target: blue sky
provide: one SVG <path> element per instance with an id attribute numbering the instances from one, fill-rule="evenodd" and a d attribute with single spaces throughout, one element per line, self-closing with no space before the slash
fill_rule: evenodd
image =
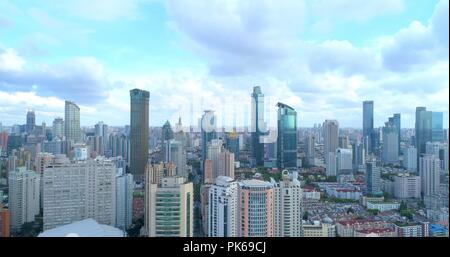
<path id="1" fill-rule="evenodd" d="M 444 123 L 448 128 L 448 1 L 356 0 L 240 0 L 198 0 L 66 0 L 18 1 L 0 0 L 0 100 L 0 121 L 5 125 L 24 123 L 27 108 L 35 109 L 38 121 L 50 124 L 55 117 L 63 115 L 64 99 L 75 101 L 81 106 L 82 125 L 92 125 L 101 120 L 110 125 L 129 124 L 129 89 L 137 87 L 149 90 L 151 94 L 150 125 L 162 125 L 167 118 L 174 123 L 181 115 L 185 124 L 196 123 L 204 109 L 213 109 L 225 125 L 247 125 L 251 90 L 254 85 L 260 85 L 266 96 L 266 117 L 270 125 L 276 125 L 276 104 L 279 100 L 297 109 L 300 127 L 321 123 L 326 119 L 338 119 L 343 127 L 361 127 L 362 100 L 375 100 L 375 125 L 380 126 L 394 113 L 402 113 L 402 124 L 406 127 L 414 127 L 414 111 L 416 106 L 425 106 L 431 110 L 444 112 Z"/>

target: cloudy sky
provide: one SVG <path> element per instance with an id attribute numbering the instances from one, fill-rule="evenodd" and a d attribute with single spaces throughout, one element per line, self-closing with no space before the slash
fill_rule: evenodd
<path id="1" fill-rule="evenodd" d="M 81 106 L 81 125 L 92 125 L 99 121 L 112 125 L 129 124 L 129 90 L 136 87 L 150 91 L 150 123 L 154 126 L 162 125 L 166 119 L 174 123 L 181 116 L 184 124 L 196 123 L 204 109 L 211 109 L 217 112 L 219 125 L 248 125 L 252 86 L 259 85 L 266 97 L 266 118 L 272 126 L 276 121 L 276 104 L 279 100 L 297 109 L 299 126 L 308 127 L 328 119 L 338 119 L 342 127 L 362 127 L 362 100 L 375 100 L 375 126 L 381 126 L 394 113 L 402 113 L 402 127 L 413 127 L 415 106 L 425 106 L 431 110 L 444 112 L 444 126 L 448 128 L 449 82 L 449 55 L 448 0 L 281 0 L 39 0 L 0 0 L 0 121 L 3 125 L 24 124 L 27 109 L 35 109 L 37 123 L 51 123 L 55 117 L 63 116 L 65 99 L 74 101 Z"/>

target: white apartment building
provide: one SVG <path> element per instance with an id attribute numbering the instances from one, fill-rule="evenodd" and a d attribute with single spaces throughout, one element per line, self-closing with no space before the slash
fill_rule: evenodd
<path id="1" fill-rule="evenodd" d="M 44 218 L 44 230 L 46 230 L 88 218 L 92 218 L 101 224 L 110 225 L 115 225 L 116 219 L 116 170 L 115 165 L 111 160 L 100 158 L 94 160 L 90 159 L 83 161 L 71 162 L 66 159 L 61 159 L 55 160 L 55 163 L 49 166 L 44 169 L 43 186 Z"/>
<path id="2" fill-rule="evenodd" d="M 231 178 L 224 176 L 219 176 L 213 185 L 209 188 L 208 201 L 208 226 L 208 236 L 213 237 L 237 237 L 238 221 L 238 183 Z"/>
<path id="3" fill-rule="evenodd" d="M 27 170 L 25 167 L 18 167 L 15 171 L 10 171 L 8 180 L 9 184 L 9 200 L 10 222 L 11 227 L 13 231 L 19 229 L 21 225 L 27 222 L 31 222 L 35 220 L 35 216 L 39 214 L 40 207 L 39 194 L 40 177 L 36 172 Z"/>
<path id="4" fill-rule="evenodd" d="M 394 178 L 394 197 L 397 198 L 403 199 L 404 198 L 420 198 L 421 196 L 421 180 L 419 176 L 415 176 L 408 173 L 399 173 Z"/>
<path id="5" fill-rule="evenodd" d="M 271 177 L 271 183 L 273 184 L 274 192 L 274 237 L 299 237 L 303 236 L 302 225 L 303 208 L 302 203 L 303 203 L 302 196 L 302 189 L 300 185 L 300 181 L 295 177 L 290 178 L 287 170 L 284 170 L 282 176 L 282 181 L 277 182 Z"/>

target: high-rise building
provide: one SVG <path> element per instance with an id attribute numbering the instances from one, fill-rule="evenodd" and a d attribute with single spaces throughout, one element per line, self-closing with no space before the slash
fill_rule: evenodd
<path id="1" fill-rule="evenodd" d="M 18 167 L 17 169 L 9 173 L 8 183 L 9 187 L 9 200 L 10 222 L 12 231 L 16 231 L 25 223 L 35 221 L 35 216 L 39 214 L 40 207 L 39 194 L 39 188 L 40 180 L 39 176 L 36 172 L 28 170 L 24 167 Z"/>
<path id="2" fill-rule="evenodd" d="M 364 142 L 368 142 L 364 145 L 366 145 L 366 152 L 369 154 L 373 154 L 372 139 L 374 127 L 374 102 L 372 101 L 364 101 L 363 104 L 363 134 Z"/>
<path id="3" fill-rule="evenodd" d="M 447 143 L 437 142 L 427 142 L 426 145 L 426 154 L 431 154 L 435 156 L 439 161 L 440 170 L 443 172 L 448 172 L 449 165 L 448 160 L 448 145 Z"/>
<path id="4" fill-rule="evenodd" d="M 10 235 L 10 214 L 9 209 L 4 208 L 1 202 L 0 203 L 0 238 L 3 237 L 9 237 Z"/>
<path id="5" fill-rule="evenodd" d="M 410 171 L 415 172 L 417 172 L 417 149 L 414 147 L 409 147 L 404 150 L 404 152 L 403 167 Z"/>
<path id="6" fill-rule="evenodd" d="M 73 143 L 77 143 L 81 142 L 82 138 L 81 137 L 80 116 L 80 108 L 74 103 L 69 101 L 65 101 L 65 116 L 64 120 L 65 124 L 64 123 L 65 136 L 67 141 L 71 141 Z"/>
<path id="7" fill-rule="evenodd" d="M 396 132 L 398 136 L 398 141 L 397 139 L 398 145 L 398 153 L 400 154 L 401 135 L 401 114 L 397 113 L 398 114 L 394 114 L 393 117 L 389 117 L 388 122 L 390 125 L 395 127 L 396 128 Z"/>
<path id="8" fill-rule="evenodd" d="M 132 212 L 133 194 L 134 184 L 132 175 L 129 173 L 123 173 L 121 168 L 116 177 L 116 217 L 115 226 L 123 230 L 127 230 L 131 226 L 132 222 Z"/>
<path id="9" fill-rule="evenodd" d="M 397 198 L 403 199 L 410 198 L 420 198 L 421 196 L 421 180 L 419 176 L 415 176 L 410 174 L 411 173 L 399 173 L 401 174 L 397 174 L 394 178 L 394 197 Z"/>
<path id="10" fill-rule="evenodd" d="M 439 194 L 440 180 L 440 173 L 439 160 L 436 156 L 428 154 L 424 154 L 420 157 L 419 164 L 419 173 L 422 181 L 421 188 L 422 192 L 424 196 L 429 196 Z"/>
<path id="11" fill-rule="evenodd" d="M 352 150 L 350 149 L 343 149 L 339 148 L 337 149 L 336 150 L 336 165 L 337 173 L 345 171 L 352 171 L 353 166 L 352 163 Z"/>
<path id="12" fill-rule="evenodd" d="M 177 175 L 180 176 L 187 178 L 188 176 L 186 164 L 186 154 L 185 150 L 181 141 L 173 140 L 174 139 L 165 142 L 165 162 L 169 163 L 170 162 L 174 163 L 176 166 Z"/>
<path id="13" fill-rule="evenodd" d="M 64 126 L 64 122 L 63 118 L 55 118 L 53 122 L 52 132 L 53 136 L 53 138 L 57 138 L 61 139 L 64 137 L 65 133 Z"/>
<path id="14" fill-rule="evenodd" d="M 209 110 L 205 110 L 205 112 L 202 117 L 201 119 L 201 123 L 202 145 L 202 161 L 203 161 L 208 158 L 207 157 L 207 153 L 208 145 L 211 141 L 217 137 L 216 132 L 216 116 L 214 115 L 214 111 Z"/>
<path id="15" fill-rule="evenodd" d="M 376 164 L 374 161 L 370 161 L 366 163 L 366 176 L 367 192 L 371 195 L 382 195 L 381 186 L 381 172 L 380 167 L 376 166 Z"/>
<path id="16" fill-rule="evenodd" d="M 399 153 L 398 130 L 396 126 L 393 122 L 386 122 L 384 127 L 382 129 L 383 144 L 382 151 L 382 162 L 390 164 L 394 164 L 398 163 L 399 159 Z"/>
<path id="17" fill-rule="evenodd" d="M 162 141 L 168 141 L 174 138 L 174 133 L 172 129 L 169 121 L 166 121 L 162 128 L 162 136 L 161 134 Z"/>
<path id="18" fill-rule="evenodd" d="M 33 133 L 36 125 L 35 124 L 35 112 L 33 110 L 29 110 L 26 115 L 26 130 L 27 134 L 29 134 Z"/>
<path id="19" fill-rule="evenodd" d="M 208 145 L 207 152 L 207 159 L 208 159 L 212 161 L 212 174 L 213 180 L 219 176 L 220 174 L 220 170 L 219 172 L 220 166 L 220 154 L 222 150 L 222 140 L 217 139 L 213 139 Z"/>
<path id="20" fill-rule="evenodd" d="M 315 164 L 315 139 L 314 135 L 310 134 L 306 137 L 305 141 L 306 141 L 306 163 L 310 166 L 314 166 Z"/>
<path id="21" fill-rule="evenodd" d="M 185 177 L 163 177 L 160 185 L 153 183 L 147 179 L 145 186 L 145 208 L 144 229 L 147 236 L 152 237 L 193 237 L 193 186 L 192 182 L 186 182 Z"/>
<path id="22" fill-rule="evenodd" d="M 349 147 L 349 137 L 346 135 L 341 135 L 343 136 L 339 136 L 338 143 L 338 147 L 344 149 L 350 148 Z"/>
<path id="23" fill-rule="evenodd" d="M 303 237 L 302 224 L 303 211 L 302 198 L 303 197 L 300 182 L 297 177 L 297 173 L 293 172 L 291 178 L 287 170 L 282 171 L 282 181 L 277 182 L 271 178 L 271 183 L 273 184 L 274 198 L 274 237 Z"/>
<path id="24" fill-rule="evenodd" d="M 211 184 L 214 182 L 213 173 L 213 165 L 212 160 L 206 159 L 203 164 L 204 168 L 204 179 L 203 183 L 206 184 Z"/>
<path id="25" fill-rule="evenodd" d="M 167 176 L 171 177 L 176 176 L 176 165 L 172 163 L 165 163 L 161 162 L 159 163 L 155 163 L 148 165 L 147 173 L 149 177 L 148 176 L 148 180 L 152 183 L 157 184 L 161 184 L 162 182 L 162 178 Z"/>
<path id="26" fill-rule="evenodd" d="M 99 223 L 107 225 L 115 225 L 116 221 L 116 168 L 114 163 L 110 160 L 102 158 L 90 159 L 84 161 L 70 162 L 67 158 L 55 158 L 54 163 L 44 169 L 43 184 L 43 210 L 44 214 L 43 221 L 44 230 L 51 229 L 63 225 L 89 218 L 93 218 Z"/>
<path id="27" fill-rule="evenodd" d="M 323 124 L 324 151 L 325 162 L 326 166 L 326 172 L 327 176 L 336 176 L 335 157 L 337 147 L 338 149 L 339 128 L 339 124 L 337 120 L 326 120 Z"/>
<path id="28" fill-rule="evenodd" d="M 426 142 L 432 142 L 432 112 L 426 110 L 426 107 L 416 107 L 415 128 L 415 140 L 416 138 L 415 146 L 417 149 L 417 162 L 419 167 L 419 160 L 420 156 L 426 152 Z"/>
<path id="29" fill-rule="evenodd" d="M 225 149 L 219 154 L 219 175 L 222 176 L 230 177 L 230 178 L 234 179 L 234 153 L 231 152 Z"/>
<path id="30" fill-rule="evenodd" d="M 352 158 L 353 166 L 352 164 L 353 170 L 354 171 L 358 171 L 361 166 L 365 165 L 365 153 L 364 144 L 359 142 L 356 142 L 352 144 Z"/>
<path id="31" fill-rule="evenodd" d="M 100 137 L 100 143 L 101 141 L 100 147 L 101 145 L 100 149 L 103 151 L 99 151 L 100 156 L 101 155 L 104 155 L 104 151 L 107 147 L 109 138 L 108 129 L 108 125 L 105 124 L 101 121 L 95 125 L 95 136 Z"/>
<path id="32" fill-rule="evenodd" d="M 287 105 L 282 103 L 278 103 L 278 122 L 277 153 L 277 157 L 278 167 L 280 170 L 285 169 L 297 169 L 297 114 L 295 110 L 291 107 Z"/>
<path id="33" fill-rule="evenodd" d="M 443 112 L 432 112 L 432 116 L 431 133 L 432 133 L 431 137 L 433 142 L 443 142 L 444 140 L 443 120 Z"/>
<path id="34" fill-rule="evenodd" d="M 144 178 L 144 173 L 148 160 L 148 152 L 149 122 L 149 103 L 150 93 L 147 91 L 138 89 L 134 89 L 130 91 L 131 102 L 130 121 L 130 171 L 136 181 L 142 181 Z"/>
<path id="35" fill-rule="evenodd" d="M 259 180 L 251 179 L 253 180 L 244 180 L 239 182 L 238 199 L 239 204 L 238 213 L 238 237 L 270 237 L 274 236 L 274 229 L 273 196 L 274 198 L 273 186 L 271 183 Z"/>
<path id="36" fill-rule="evenodd" d="M 240 140 L 237 133 L 236 132 L 235 128 L 234 130 L 226 135 L 226 147 L 229 151 L 233 153 L 235 158 L 235 161 L 239 161 L 240 155 L 240 149 L 239 144 L 240 146 Z"/>
<path id="37" fill-rule="evenodd" d="M 261 90 L 262 89 L 258 86 L 253 87 L 253 92 L 251 96 L 252 101 L 251 102 L 251 146 L 252 158 L 254 159 L 256 166 L 264 166 L 264 144 L 260 141 L 260 137 L 265 134 L 264 111 L 264 95 Z"/>
<path id="38" fill-rule="evenodd" d="M 236 237 L 238 234 L 238 183 L 229 177 L 223 176 L 219 176 L 213 185 L 209 188 L 208 201 L 208 209 L 207 207 L 208 215 L 208 236 L 213 237 Z"/>

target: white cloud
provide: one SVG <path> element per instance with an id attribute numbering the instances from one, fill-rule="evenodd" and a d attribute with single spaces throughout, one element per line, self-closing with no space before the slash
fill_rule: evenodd
<path id="1" fill-rule="evenodd" d="M 396 14 L 402 12 L 405 7 L 403 0 L 367 0 L 363 1 L 359 0 L 314 0 L 309 2 L 312 13 L 320 19 L 331 20 L 335 19 L 351 21 L 366 21 L 377 16 Z"/>
<path id="2" fill-rule="evenodd" d="M 89 0 L 78 0 L 72 1 L 72 0 L 67 2 L 67 4 L 63 7 L 70 13 L 74 15 L 85 19 L 103 21 L 108 21 L 125 18 L 130 19 L 135 18 L 137 14 L 139 9 L 139 5 L 142 0 L 97 0 L 93 1 Z"/>
<path id="3" fill-rule="evenodd" d="M 13 49 L 9 48 L 5 50 L 0 49 L 0 72 L 18 72 L 22 71 L 26 62 L 22 57 L 20 57 L 18 53 Z"/>

